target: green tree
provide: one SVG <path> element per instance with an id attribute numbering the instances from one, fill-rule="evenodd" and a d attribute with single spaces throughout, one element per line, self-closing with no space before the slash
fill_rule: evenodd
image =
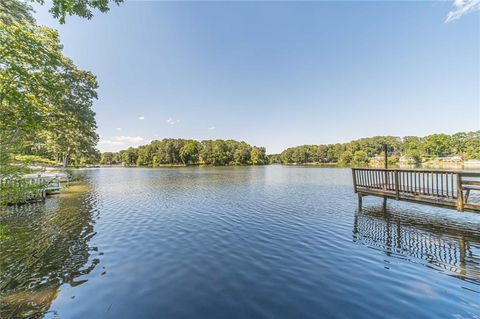
<path id="1" fill-rule="evenodd" d="M 72 155 L 80 159 L 96 153 L 95 147 L 98 141 L 98 136 L 96 133 L 96 127 L 95 114 L 92 110 L 93 100 L 97 98 L 96 90 L 98 86 L 95 77 L 92 73 L 80 70 L 75 66 L 71 60 L 64 58 L 62 61 L 62 72 L 58 77 L 63 85 L 59 104 L 49 115 L 44 136 L 47 147 L 57 154 L 61 155 L 64 166 L 67 166 L 68 162 Z"/>
<path id="2" fill-rule="evenodd" d="M 131 147 L 126 150 L 122 152 L 122 157 L 123 165 L 128 166 L 133 166 L 137 164 L 137 159 L 138 157 L 135 149 Z"/>
<path id="3" fill-rule="evenodd" d="M 369 160 L 368 156 L 366 152 L 362 150 L 358 150 L 353 154 L 352 163 L 353 164 L 359 166 L 363 166 L 368 164 Z"/>
<path id="4" fill-rule="evenodd" d="M 184 164 L 195 164 L 198 162 L 199 154 L 199 144 L 197 141 L 191 140 L 187 142 L 186 142 L 182 148 L 180 149 L 179 153 L 181 160 Z"/>
<path id="5" fill-rule="evenodd" d="M 14 22 L 25 21 L 29 23 L 34 23 L 34 20 L 32 16 L 32 8 L 24 3 L 19 1 L 13 0 L 4 0 L 0 2 L 0 20 L 6 24 L 10 24 Z"/>
<path id="6" fill-rule="evenodd" d="M 113 164 L 114 160 L 113 159 L 113 153 L 111 152 L 105 152 L 101 154 L 101 156 L 100 163 L 104 165 L 109 165 Z"/>
<path id="7" fill-rule="evenodd" d="M 317 157 L 319 162 L 324 163 L 328 162 L 329 161 L 328 156 L 328 146 L 326 145 L 319 145 L 317 149 Z"/>
<path id="8" fill-rule="evenodd" d="M 465 159 L 480 159 L 480 129 L 479 131 L 471 132 L 467 133 L 465 137 L 462 142 L 462 155 L 463 155 Z"/>
<path id="9" fill-rule="evenodd" d="M 50 28 L 37 26 L 31 15 L 31 8 L 15 0 L 3 0 L 0 6 L 0 118 L 0 145 L 1 161 L 0 170 L 10 167 L 8 160 L 14 153 L 46 156 L 67 163 L 73 157 L 77 164 L 89 161 L 98 156 L 95 147 L 98 139 L 94 114 L 91 107 L 96 95 L 97 83 L 94 75 L 89 72 L 79 70 L 72 61 L 64 56 L 57 32 Z"/>
<path id="10" fill-rule="evenodd" d="M 279 154 L 271 154 L 267 155 L 268 164 L 280 164 L 282 163 L 281 159 L 281 155 Z"/>
<path id="11" fill-rule="evenodd" d="M 17 20 L 7 22 L 11 16 L 9 12 L 1 11 L 0 24 L 0 112 L 2 120 L 0 122 L 0 141 L 2 150 L 7 153 L 12 152 L 17 152 L 29 144 L 35 135 L 47 123 L 49 114 L 59 102 L 59 94 L 54 94 L 63 90 L 56 80 L 62 60 L 61 48 L 56 31 L 45 27 L 38 27 L 29 19 Z"/>
<path id="12" fill-rule="evenodd" d="M 438 157 L 442 156 L 446 156 L 452 154 L 452 140 L 451 136 L 444 134 L 435 134 L 424 137 L 424 144 L 425 150 L 427 155 Z"/>
<path id="13" fill-rule="evenodd" d="M 251 155 L 251 147 L 247 144 L 243 142 L 235 149 L 233 156 L 233 159 L 236 165 L 239 165 L 246 164 L 250 163 Z"/>
<path id="14" fill-rule="evenodd" d="M 49 10 L 55 18 L 59 19 L 60 23 L 65 23 L 65 19 L 67 15 L 71 16 L 74 15 L 81 16 L 79 17 L 90 19 L 93 17 L 93 10 L 98 10 L 101 12 L 105 12 L 109 11 L 109 3 L 111 2 L 117 4 L 117 5 L 123 2 L 123 0 L 57 0 L 53 0 L 51 9 Z M 29 0 L 42 4 L 44 4 L 45 0 Z"/>
<path id="15" fill-rule="evenodd" d="M 228 147 L 224 140 L 216 140 L 213 145 L 212 154 L 211 153 L 212 164 L 215 165 L 220 166 L 229 164 Z"/>
<path id="16" fill-rule="evenodd" d="M 339 160 L 339 164 L 345 166 L 349 166 L 353 159 L 353 155 L 351 151 L 347 150 L 340 155 Z"/>
<path id="17" fill-rule="evenodd" d="M 254 165 L 260 165 L 265 164 L 266 152 L 265 148 L 261 147 L 253 147 L 251 150 L 250 154 L 251 162 Z"/>
<path id="18" fill-rule="evenodd" d="M 408 137 L 404 137 L 403 142 L 401 149 L 403 155 L 405 156 L 412 157 L 416 162 L 420 162 L 425 153 L 425 151 L 422 139 L 418 137 L 412 136 L 406 136 Z"/>
<path id="19" fill-rule="evenodd" d="M 153 166 L 158 166 L 162 164 L 177 164 L 182 163 L 186 165 L 193 164 L 216 165 L 258 165 L 268 163 L 265 147 L 253 147 L 244 142 L 240 142 L 232 140 L 207 140 L 200 142 L 194 140 L 172 139 L 164 139 L 160 141 L 153 141 L 149 144 L 135 148 L 130 148 L 111 155 L 113 162 L 116 158 L 120 158 L 124 165 Z M 111 154 L 106 154 L 101 158 L 109 158 Z"/>

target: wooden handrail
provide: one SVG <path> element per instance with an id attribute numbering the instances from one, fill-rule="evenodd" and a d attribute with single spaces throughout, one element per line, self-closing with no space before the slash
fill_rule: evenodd
<path id="1" fill-rule="evenodd" d="M 459 211 L 463 211 L 464 209 L 463 193 L 462 184 L 462 180 L 461 175 L 458 175 L 457 180 L 457 210 Z"/>
<path id="2" fill-rule="evenodd" d="M 398 168 L 389 168 L 387 169 L 383 168 L 361 167 L 354 167 L 351 169 L 355 170 L 359 170 L 380 171 L 395 171 L 416 172 L 432 172 L 453 173 L 460 174 L 464 176 L 468 176 L 470 175 L 474 177 L 476 176 L 480 176 L 480 172 L 474 171 L 455 170 L 443 169 L 418 169 L 412 168 L 408 169 Z"/>
<path id="3" fill-rule="evenodd" d="M 463 180 L 462 178 L 462 185 L 469 185 L 480 186 L 480 181 L 475 181 Z"/>

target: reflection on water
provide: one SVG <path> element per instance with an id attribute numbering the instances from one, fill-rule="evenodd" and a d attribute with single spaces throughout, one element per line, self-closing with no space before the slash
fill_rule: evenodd
<path id="1" fill-rule="evenodd" d="M 83 284 L 86 280 L 81 277 L 89 274 L 99 261 L 96 247 L 89 246 L 89 240 L 94 234 L 94 219 L 90 205 L 91 201 L 85 198 L 85 186 L 72 186 L 67 195 L 50 199 L 45 204 L 41 203 L 8 209 L 0 214 L 1 233 L 0 244 L 1 255 L 0 262 L 0 318 L 35 317 L 40 316 L 48 311 L 52 302 L 57 296 L 59 288 L 62 284 L 77 286 Z"/>
<path id="2" fill-rule="evenodd" d="M 466 223 L 459 224 L 450 219 L 437 219 L 432 216 L 410 214 L 383 206 L 364 208 L 355 214 L 353 229 L 354 242 L 363 244 L 369 247 L 383 251 L 386 255 L 409 259 L 410 261 L 423 263 L 428 266 L 442 271 L 449 275 L 465 280 L 480 284 L 480 231 L 477 224 L 470 225 Z"/>

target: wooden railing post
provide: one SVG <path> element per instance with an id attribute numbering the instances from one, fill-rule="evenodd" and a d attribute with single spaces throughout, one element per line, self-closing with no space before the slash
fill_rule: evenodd
<path id="1" fill-rule="evenodd" d="M 462 185 L 462 180 L 461 173 L 457 173 L 457 211 L 463 212 L 464 210 L 463 192 Z"/>
<path id="2" fill-rule="evenodd" d="M 387 144 L 385 144 L 383 145 L 384 151 L 384 166 L 385 170 L 384 177 L 385 181 L 384 179 L 385 184 L 384 189 L 387 190 L 388 188 L 389 181 L 388 178 L 388 149 Z"/>
<path id="3" fill-rule="evenodd" d="M 394 174 L 396 175 L 394 175 L 395 181 L 395 188 L 396 196 L 396 200 L 399 200 L 399 181 L 398 170 L 395 170 Z"/>
<path id="4" fill-rule="evenodd" d="M 357 183 L 356 174 L 356 170 L 352 168 L 352 174 L 353 180 L 354 192 L 357 193 Z"/>

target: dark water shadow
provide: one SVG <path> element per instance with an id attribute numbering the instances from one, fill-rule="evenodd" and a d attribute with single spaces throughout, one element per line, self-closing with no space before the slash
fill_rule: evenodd
<path id="1" fill-rule="evenodd" d="M 85 283 L 86 279 L 80 278 L 93 271 L 100 261 L 97 247 L 88 244 L 95 234 L 94 229 L 95 218 L 90 200 L 83 185 L 81 189 L 71 188 L 67 194 L 48 199 L 45 203 L 33 204 L 5 210 L 0 213 L 0 249 L 1 253 L 0 264 L 0 318 L 36 318 L 43 317 L 49 310 L 53 301 L 57 298 L 60 286 L 66 284 L 77 286 Z"/>

